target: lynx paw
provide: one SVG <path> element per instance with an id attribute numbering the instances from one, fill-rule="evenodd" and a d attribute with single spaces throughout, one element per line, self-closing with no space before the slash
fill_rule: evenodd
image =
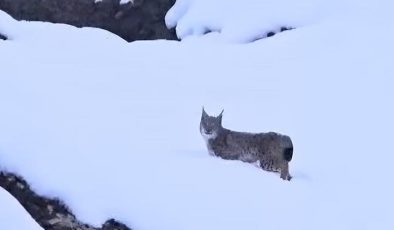
<path id="1" fill-rule="evenodd" d="M 292 178 L 292 176 L 288 175 L 285 176 L 281 175 L 280 178 L 284 180 L 290 181 Z"/>

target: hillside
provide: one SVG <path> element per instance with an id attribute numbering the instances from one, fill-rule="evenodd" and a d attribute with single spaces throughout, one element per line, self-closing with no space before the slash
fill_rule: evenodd
<path id="1" fill-rule="evenodd" d="M 80 220 L 98 227 L 108 218 L 115 218 L 137 230 L 187 230 L 246 229 L 250 230 L 273 229 L 327 230 L 332 229 L 390 229 L 394 227 L 392 219 L 394 188 L 391 181 L 391 162 L 394 158 L 391 148 L 393 123 L 394 73 L 393 61 L 394 18 L 389 11 L 393 4 L 389 1 L 320 1 L 315 5 L 305 0 L 299 5 L 287 5 L 288 1 L 260 1 L 264 4 L 239 6 L 237 18 L 231 14 L 236 2 L 210 4 L 206 1 L 183 1 L 167 14 L 167 25 L 175 27 L 182 42 L 160 40 L 128 43 L 106 31 L 89 28 L 78 29 L 70 26 L 46 23 L 18 22 L 0 11 L 0 32 L 10 39 L 0 42 L 0 168 L 22 175 L 39 194 L 62 199 Z M 210 114 L 217 114 L 224 108 L 223 122 L 225 127 L 239 131 L 260 132 L 275 131 L 291 136 L 294 144 L 294 156 L 289 168 L 293 178 L 290 182 L 282 181 L 278 176 L 241 162 L 227 161 L 209 156 L 198 128 L 203 105 Z M 266 34 L 283 26 L 294 28 L 267 38 Z M 19 218 L 19 214 L 10 214 L 9 218 Z M 1 214 L 8 207 L 0 205 Z"/>

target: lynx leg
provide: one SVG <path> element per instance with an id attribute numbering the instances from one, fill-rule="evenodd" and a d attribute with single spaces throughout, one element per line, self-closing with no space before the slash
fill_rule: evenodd
<path id="1" fill-rule="evenodd" d="M 289 173 L 289 164 L 287 161 L 283 163 L 280 171 L 280 177 L 281 179 L 290 181 L 292 178 L 290 174 Z"/>

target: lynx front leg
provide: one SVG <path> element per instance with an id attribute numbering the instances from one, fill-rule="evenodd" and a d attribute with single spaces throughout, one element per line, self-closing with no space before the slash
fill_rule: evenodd
<path id="1" fill-rule="evenodd" d="M 284 162 L 281 167 L 280 173 L 280 177 L 281 179 L 290 181 L 292 178 L 292 177 L 289 173 L 289 164 L 288 162 Z"/>

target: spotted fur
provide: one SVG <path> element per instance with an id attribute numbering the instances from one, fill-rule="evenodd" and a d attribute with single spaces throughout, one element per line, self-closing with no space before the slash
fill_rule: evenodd
<path id="1" fill-rule="evenodd" d="M 223 111 L 216 117 L 208 115 L 203 108 L 200 126 L 200 132 L 206 143 L 209 154 L 229 160 L 238 160 L 249 163 L 258 164 L 263 170 L 280 173 L 280 177 L 285 180 L 290 180 L 291 178 L 289 171 L 289 163 L 293 156 L 293 145 L 291 140 L 288 136 L 273 132 L 263 133 L 249 133 L 232 131 L 222 127 L 222 119 Z"/>

